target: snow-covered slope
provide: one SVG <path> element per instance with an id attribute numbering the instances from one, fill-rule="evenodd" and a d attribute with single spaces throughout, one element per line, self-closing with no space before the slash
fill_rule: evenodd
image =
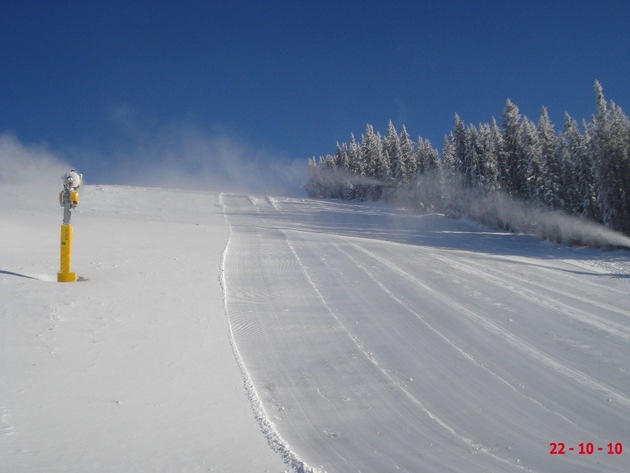
<path id="1" fill-rule="evenodd" d="M 60 211 L 53 194 L 48 201 L 35 199 L 18 187 L 2 185 L 0 219 L 0 472 L 178 472 L 213 471 L 252 472 L 293 470 L 340 472 L 630 472 L 630 252 L 558 247 L 523 235 L 501 233 L 460 220 L 372 206 L 308 200 L 123 187 L 87 186 L 74 216 L 75 246 L 73 267 L 87 282 L 56 284 Z M 551 443 L 565 445 L 565 455 L 550 455 Z M 594 446 L 594 453 L 579 455 L 580 443 Z M 626 448 L 621 455 L 608 454 L 609 444 Z"/>
<path id="2" fill-rule="evenodd" d="M 285 471 L 286 465 L 268 446 L 253 416 L 241 375 L 230 345 L 219 276 L 220 259 L 230 235 L 221 208 L 215 205 L 218 195 L 142 188 L 88 186 L 80 192 L 81 202 L 73 216 L 74 234 L 73 270 L 88 281 L 62 284 L 55 282 L 59 264 L 59 229 L 62 214 L 54 191 L 47 195 L 22 187 L 0 186 L 3 205 L 0 210 L 0 473 L 56 472 L 65 473 Z"/>
<path id="3" fill-rule="evenodd" d="M 630 472 L 630 455 L 607 455 L 608 443 L 630 442 L 630 253 L 560 248 L 527 236 L 499 233 L 465 222 L 448 220 L 440 216 L 308 200 L 259 198 L 239 195 L 222 197 L 232 232 L 225 260 L 228 315 L 238 349 L 264 413 L 283 454 L 297 464 L 332 472 L 522 472 Z M 551 455 L 550 443 L 565 443 L 566 455 Z M 579 455 L 579 443 L 593 443 L 593 455 Z"/>

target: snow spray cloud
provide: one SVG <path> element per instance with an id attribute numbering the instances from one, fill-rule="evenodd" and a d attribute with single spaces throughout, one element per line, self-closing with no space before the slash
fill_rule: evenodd
<path id="1" fill-rule="evenodd" d="M 385 187 L 387 183 L 376 178 L 357 174 L 340 167 L 334 167 L 330 168 L 321 165 L 311 169 L 306 189 L 308 194 L 313 196 L 328 197 L 342 197 L 345 190 L 354 189 L 360 186 L 378 186 Z"/>
<path id="2" fill-rule="evenodd" d="M 141 126 L 135 126 L 129 129 L 129 135 L 117 145 L 111 159 L 113 165 L 102 174 L 106 183 L 153 186 L 215 191 L 285 194 L 301 193 L 301 188 L 306 178 L 306 161 L 298 160 L 290 161 L 269 151 L 255 149 L 225 132 L 215 133 L 203 131 L 196 127 L 188 125 L 170 125 L 151 130 Z"/>
<path id="3" fill-rule="evenodd" d="M 39 202 L 43 205 L 58 206 L 57 202 L 58 194 L 62 187 L 61 176 L 71 168 L 63 159 L 43 146 L 22 143 L 12 134 L 1 134 L 0 139 L 0 185 L 3 191 L 20 192 Z"/>
<path id="4" fill-rule="evenodd" d="M 564 212 L 537 206 L 530 203 L 512 198 L 503 193 L 499 192 L 485 194 L 478 191 L 463 189 L 456 185 L 445 187 L 444 198 L 444 204 L 447 214 L 464 215 L 480 222 L 526 233 L 533 233 L 543 239 L 571 245 L 581 245 L 597 247 L 619 247 L 630 248 L 630 237 L 610 229 L 596 222 L 575 217 Z"/>

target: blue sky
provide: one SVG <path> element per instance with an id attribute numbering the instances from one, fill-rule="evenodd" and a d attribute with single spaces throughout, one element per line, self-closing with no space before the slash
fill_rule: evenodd
<path id="1" fill-rule="evenodd" d="M 601 80 L 607 98 L 616 102 L 628 113 L 630 106 L 630 3 L 626 0 L 507 0 L 377 1 L 136 1 L 1 0 L 0 5 L 0 134 L 12 133 L 22 143 L 44 145 L 98 181 L 116 181 L 116 174 L 135 160 L 150 166 L 152 155 L 159 154 L 162 161 L 177 160 L 177 153 L 197 154 L 204 163 L 188 163 L 193 170 L 216 158 L 214 147 L 235 148 L 240 162 L 252 159 L 285 163 L 333 152 L 336 141 L 348 141 L 351 132 L 360 136 L 368 122 L 384 134 L 390 118 L 399 130 L 404 123 L 413 138 L 426 137 L 441 151 L 443 137 L 452 129 L 455 112 L 467 123 L 489 122 L 494 115 L 499 121 L 507 97 L 517 104 L 524 114 L 537 121 L 543 104 L 559 130 L 566 111 L 579 121 L 590 118 L 594 110 L 593 81 Z"/>

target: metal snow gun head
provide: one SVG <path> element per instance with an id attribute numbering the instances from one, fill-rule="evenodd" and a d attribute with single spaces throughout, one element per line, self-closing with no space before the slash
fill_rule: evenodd
<path id="1" fill-rule="evenodd" d="M 69 225 L 70 211 L 78 205 L 79 201 L 79 197 L 78 190 L 82 182 L 82 175 L 78 173 L 74 170 L 70 170 L 61 177 L 64 187 L 64 188 L 59 195 L 59 202 L 62 207 L 64 207 L 64 223 Z"/>
<path id="2" fill-rule="evenodd" d="M 81 184 L 82 180 L 82 175 L 77 173 L 75 170 L 70 170 L 64 174 L 61 178 L 65 189 L 74 190 L 78 190 Z"/>

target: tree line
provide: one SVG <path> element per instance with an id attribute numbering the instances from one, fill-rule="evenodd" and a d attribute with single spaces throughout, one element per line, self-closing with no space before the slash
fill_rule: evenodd
<path id="1" fill-rule="evenodd" d="M 595 81 L 596 110 L 591 120 L 580 125 L 567 112 L 561 132 L 557 132 L 544 107 L 537 123 L 522 115 L 517 105 L 507 99 L 500 126 L 495 120 L 477 126 L 466 123 L 456 114 L 454 129 L 446 136 L 441 156 L 427 139 L 412 140 L 404 125 L 399 134 L 390 120 L 386 136 L 382 136 L 369 123 L 359 141 L 352 135 L 349 143 L 338 143 L 335 153 L 308 160 L 309 176 L 304 188 L 310 197 L 346 199 L 379 200 L 457 215 L 463 214 L 494 224 L 510 227 L 497 209 L 501 198 L 527 203 L 528 207 L 559 211 L 601 223 L 614 230 L 630 234 L 630 120 L 616 103 L 606 101 L 601 84 Z"/>

